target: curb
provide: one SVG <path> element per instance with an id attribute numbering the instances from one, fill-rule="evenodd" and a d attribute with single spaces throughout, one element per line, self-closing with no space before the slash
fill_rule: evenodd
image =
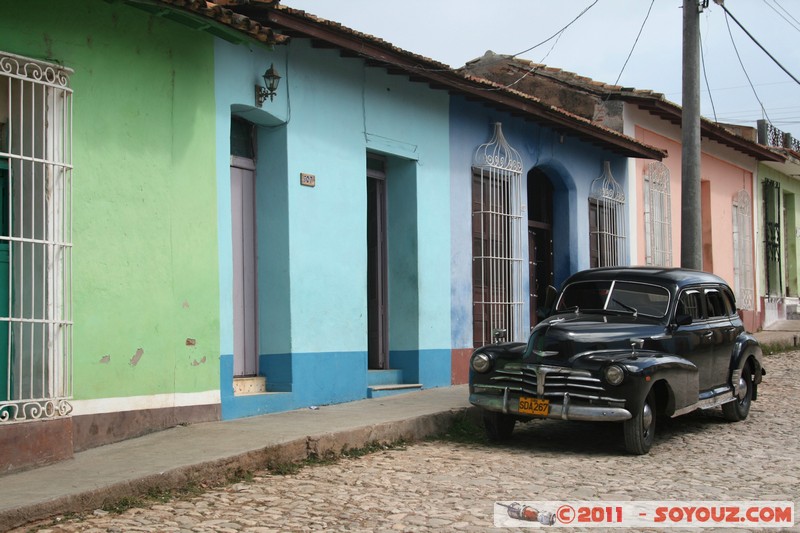
<path id="1" fill-rule="evenodd" d="M 142 497 L 155 490 L 179 490 L 198 483 L 213 485 L 223 484 L 245 472 L 265 469 L 272 465 L 284 463 L 296 463 L 314 457 L 340 456 L 348 450 L 362 448 L 372 443 L 389 444 L 399 441 L 416 441 L 442 432 L 448 428 L 456 418 L 469 413 L 471 406 L 411 418 L 401 421 L 381 423 L 345 431 L 312 435 L 215 460 L 170 470 L 76 494 L 66 495 L 49 501 L 0 512 L 0 532 L 64 514 L 89 512 L 125 498 Z"/>

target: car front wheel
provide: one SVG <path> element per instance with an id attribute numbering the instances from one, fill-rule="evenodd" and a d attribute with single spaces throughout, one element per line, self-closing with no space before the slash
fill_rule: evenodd
<path id="1" fill-rule="evenodd" d="M 624 430 L 625 447 L 628 452 L 634 454 L 643 455 L 648 453 L 652 445 L 654 440 L 656 421 L 656 408 L 654 395 L 652 389 L 648 394 L 642 406 L 637 413 L 634 413 L 631 419 L 624 421 Z"/>
<path id="2" fill-rule="evenodd" d="M 744 420 L 748 416 L 753 394 L 753 381 L 749 363 L 746 363 L 739 378 L 738 383 L 734 383 L 734 390 L 735 400 L 722 405 L 723 414 L 726 420 L 733 421 L 739 421 Z"/>
<path id="3" fill-rule="evenodd" d="M 511 416 L 501 413 L 490 411 L 484 411 L 483 416 L 483 422 L 487 439 L 491 442 L 502 442 L 508 440 L 512 434 L 516 420 Z"/>

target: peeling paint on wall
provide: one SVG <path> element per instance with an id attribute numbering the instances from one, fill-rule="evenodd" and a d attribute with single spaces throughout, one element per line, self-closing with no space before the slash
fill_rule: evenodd
<path id="1" fill-rule="evenodd" d="M 184 300 L 182 304 L 182 306 L 184 309 L 188 309 L 190 306 L 188 300 Z"/>
<path id="2" fill-rule="evenodd" d="M 142 348 L 138 348 L 133 357 L 131 358 L 130 363 L 131 366 L 136 366 L 140 360 L 143 354 L 143 350 Z"/>
<path id="3" fill-rule="evenodd" d="M 102 364 L 108 364 L 110 361 L 110 355 L 104 355 L 100 360 L 99 362 Z"/>
<path id="4" fill-rule="evenodd" d="M 198 366 L 201 364 L 207 363 L 206 362 L 207 358 L 205 356 L 198 362 L 196 359 L 192 361 L 191 366 Z"/>
<path id="5" fill-rule="evenodd" d="M 186 346 L 195 346 L 196 344 L 196 339 L 192 338 L 187 338 L 185 344 L 186 342 Z"/>

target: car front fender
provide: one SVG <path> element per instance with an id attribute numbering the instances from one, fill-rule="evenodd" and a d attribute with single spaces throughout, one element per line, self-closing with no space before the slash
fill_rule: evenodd
<path id="1" fill-rule="evenodd" d="M 682 357 L 666 353 L 651 352 L 646 355 L 631 357 L 625 361 L 626 368 L 632 377 L 638 377 L 649 385 L 642 395 L 640 401 L 644 402 L 645 397 L 651 388 L 655 390 L 659 412 L 671 417 L 676 411 L 680 411 L 696 403 L 699 391 L 699 372 L 697 366 L 692 362 Z"/>

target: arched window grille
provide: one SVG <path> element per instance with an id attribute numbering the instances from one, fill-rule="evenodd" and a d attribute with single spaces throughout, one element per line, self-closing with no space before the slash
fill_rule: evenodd
<path id="1" fill-rule="evenodd" d="M 522 284 L 523 276 L 521 194 L 522 161 L 518 152 L 510 146 L 504 137 L 501 124 L 495 123 L 493 136 L 489 142 L 482 145 L 476 150 L 473 160 L 472 200 L 473 264 L 473 336 L 475 348 L 497 341 L 516 341 L 525 339 L 522 316 L 523 305 Z"/>
<path id="2" fill-rule="evenodd" d="M 644 212 L 646 264 L 650 265 L 672 267 L 671 205 L 670 184 L 670 176 L 668 168 L 662 162 L 650 162 L 645 165 L 643 180 L 644 190 Z"/>
<path id="3" fill-rule="evenodd" d="M 734 278 L 734 288 L 738 307 L 747 310 L 752 310 L 754 305 L 754 282 L 752 254 L 753 246 L 752 229 L 751 198 L 748 192 L 742 189 L 733 196 L 732 207 L 733 224 Z"/>
<path id="4" fill-rule="evenodd" d="M 615 180 L 610 169 L 610 162 L 605 161 L 603 174 L 594 180 L 591 185 L 589 199 L 590 237 L 590 264 L 591 268 L 610 266 L 616 266 L 625 264 L 626 251 L 625 246 L 626 234 L 625 195 L 623 189 Z"/>
<path id="5" fill-rule="evenodd" d="M 0 53 L 0 422 L 13 423 L 68 415 L 72 409 L 68 401 L 72 394 L 72 334 L 71 267 L 72 89 L 68 86 L 71 69 L 10 54 Z"/>

